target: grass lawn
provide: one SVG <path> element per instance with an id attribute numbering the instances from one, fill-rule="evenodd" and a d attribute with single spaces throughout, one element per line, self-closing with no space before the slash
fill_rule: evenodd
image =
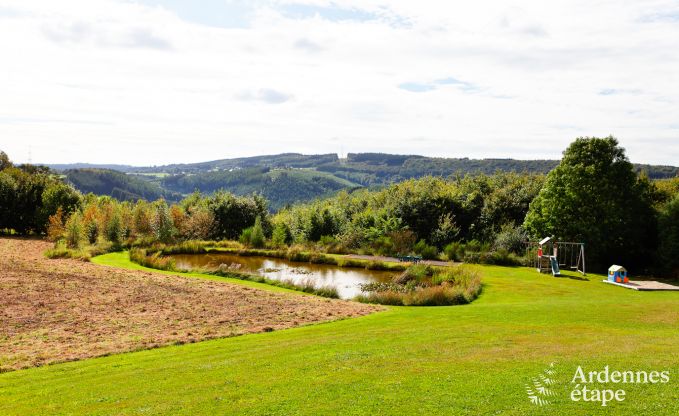
<path id="1" fill-rule="evenodd" d="M 471 305 L 446 307 L 396 307 L 365 317 L 286 330 L 156 349 L 0 374 L 0 414 L 214 414 L 474 414 L 588 414 L 679 415 L 679 293 L 665 292 L 643 293 L 603 284 L 601 276 L 589 275 L 588 280 L 558 279 L 524 268 L 480 267 L 484 276 L 484 293 Z M 671 371 L 669 384 L 596 384 L 591 387 L 626 391 L 626 400 L 603 407 L 598 403 L 570 401 L 570 382 L 578 364 L 586 371 L 601 370 L 607 365 L 613 370 Z M 556 370 L 553 403 L 542 408 L 530 403 L 524 386 L 554 361 Z M 94 259 L 98 262 L 139 269 L 118 253 Z M 249 282 L 234 281 L 239 284 L 257 285 Z"/>

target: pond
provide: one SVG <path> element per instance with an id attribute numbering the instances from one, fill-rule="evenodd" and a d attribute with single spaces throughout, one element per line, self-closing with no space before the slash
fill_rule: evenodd
<path id="1" fill-rule="evenodd" d="M 177 268 L 182 269 L 196 270 L 200 269 L 212 271 L 217 270 L 222 264 L 242 272 L 252 273 L 276 280 L 287 280 L 297 283 L 312 281 L 315 287 L 335 287 L 341 299 L 350 299 L 361 293 L 360 284 L 376 282 L 389 282 L 396 273 L 388 271 L 369 270 L 360 268 L 347 268 L 331 265 L 289 261 L 285 259 L 272 258 L 255 256 L 242 256 L 219 253 L 211 253 L 209 254 L 187 254 L 167 256 L 174 258 Z"/>

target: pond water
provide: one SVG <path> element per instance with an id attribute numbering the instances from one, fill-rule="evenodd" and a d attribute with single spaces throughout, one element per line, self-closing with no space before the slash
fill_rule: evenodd
<path id="1" fill-rule="evenodd" d="M 313 282 L 315 287 L 335 287 L 341 299 L 350 299 L 361 293 L 359 285 L 365 283 L 390 281 L 395 274 L 395 272 L 370 270 L 358 268 L 346 268 L 330 265 L 301 262 L 294 262 L 283 259 L 254 256 L 242 256 L 219 253 L 204 254 L 171 255 L 179 269 L 190 269 L 217 270 L 223 264 L 238 271 L 252 273 L 276 280 L 288 280 L 298 284 L 309 280 Z"/>

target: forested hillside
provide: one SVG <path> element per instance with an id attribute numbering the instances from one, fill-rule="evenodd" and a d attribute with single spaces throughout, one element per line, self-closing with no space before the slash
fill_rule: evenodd
<path id="1" fill-rule="evenodd" d="M 108 195 L 123 201 L 128 200 L 132 201 L 141 199 L 152 200 L 163 198 L 174 201 L 181 199 L 181 194 L 166 191 L 156 184 L 146 180 L 114 170 L 86 168 L 88 169 L 76 169 L 65 171 L 66 178 L 74 187 L 84 193 L 93 193 L 97 195 Z"/>
<path id="2" fill-rule="evenodd" d="M 348 153 L 347 158 L 339 159 L 336 154 L 308 155 L 287 153 L 283 154 L 219 160 L 192 164 L 179 164 L 155 167 L 134 167 L 120 165 L 125 173 L 107 169 L 71 169 L 65 171 L 68 179 L 81 191 L 113 196 L 121 200 L 155 199 L 161 196 L 172 201 L 197 190 L 204 193 L 211 193 L 221 188 L 242 196 L 258 192 L 270 201 L 269 208 L 275 211 L 287 205 L 329 196 L 340 190 L 351 190 L 360 187 L 380 187 L 407 180 L 430 176 L 448 178 L 502 172 L 537 174 L 547 174 L 559 164 L 556 160 L 476 159 L 462 158 L 436 158 L 413 155 L 394 155 L 382 153 Z M 679 176 L 679 167 L 636 164 L 633 168 L 638 172 L 643 172 L 651 179 L 673 178 Z M 58 170 L 72 165 L 52 165 Z"/>
<path id="3" fill-rule="evenodd" d="M 341 189 L 352 189 L 361 186 L 324 172 L 302 169 L 277 169 L 273 170 L 267 167 L 259 167 L 225 171 L 216 171 L 189 175 L 185 174 L 167 176 L 159 182 L 167 189 L 185 194 L 198 190 L 204 193 L 211 193 L 220 189 L 224 189 L 239 195 L 246 195 L 254 193 L 260 193 L 270 201 L 270 208 L 276 210 L 286 205 L 328 196 Z"/>

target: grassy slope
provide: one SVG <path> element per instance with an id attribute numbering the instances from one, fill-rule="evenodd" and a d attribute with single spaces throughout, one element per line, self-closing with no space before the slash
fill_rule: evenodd
<path id="1" fill-rule="evenodd" d="M 342 186 L 349 188 L 356 187 L 360 187 L 361 185 L 339 177 L 327 172 L 319 171 L 312 169 L 273 169 L 265 175 L 271 178 L 275 178 L 279 176 L 283 173 L 295 178 L 304 179 L 308 180 L 317 177 L 331 180 Z"/>
<path id="2" fill-rule="evenodd" d="M 73 414 L 222 414 L 237 412 L 243 414 L 433 414 L 527 414 L 595 414 L 605 409 L 609 414 L 679 414 L 679 363 L 676 357 L 679 352 L 679 293 L 641 293 L 600 283 L 601 276 L 590 276 L 591 281 L 552 278 L 521 268 L 483 267 L 486 285 L 483 296 L 471 305 L 433 308 L 394 308 L 366 317 L 281 331 L 157 349 L 21 371 L 0 375 L 0 414 L 68 413 Z M 625 385 L 627 401 L 602 408 L 598 405 L 569 402 L 564 388 L 552 406 L 538 408 L 529 404 L 523 386 L 554 360 L 557 364 L 559 385 L 566 386 L 578 364 L 591 371 L 607 365 L 617 369 L 671 370 L 672 383 L 661 385 Z M 111 263 L 129 266 L 120 256 Z"/>

